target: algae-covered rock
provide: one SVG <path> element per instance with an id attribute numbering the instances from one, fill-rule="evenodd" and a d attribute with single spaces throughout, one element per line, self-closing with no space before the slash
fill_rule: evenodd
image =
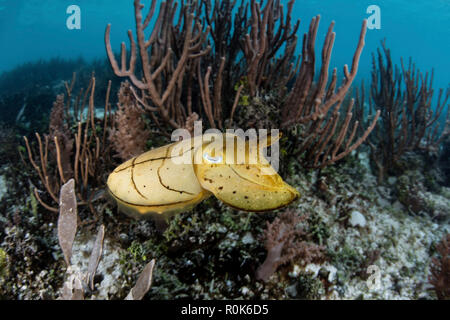
<path id="1" fill-rule="evenodd" d="M 321 281 L 316 277 L 309 273 L 301 273 L 298 277 L 295 283 L 286 288 L 286 292 L 290 298 L 302 299 L 315 300 L 319 299 L 325 294 L 325 290 Z"/>
<path id="2" fill-rule="evenodd" d="M 3 199 L 7 192 L 7 189 L 5 177 L 2 175 L 0 175 L 0 202 Z"/>
<path id="3" fill-rule="evenodd" d="M 236 113 L 234 117 L 234 123 L 235 127 L 244 129 L 253 128 L 276 129 L 280 128 L 279 124 L 280 118 L 280 111 L 278 97 L 268 93 L 260 96 L 255 96 L 255 97 L 246 99 L 237 106 Z"/>
<path id="4" fill-rule="evenodd" d="M 3 277 L 8 275 L 9 274 L 8 265 L 7 255 L 5 251 L 4 250 L 0 248 L 0 277 Z"/>
<path id="5" fill-rule="evenodd" d="M 443 187 L 439 189 L 440 193 L 434 193 L 428 190 L 426 186 L 426 176 L 422 175 L 417 169 L 412 171 L 407 171 L 397 179 L 395 186 L 398 200 L 411 212 L 415 214 L 425 214 L 437 220 L 449 219 L 450 211 L 450 200 L 445 195 L 447 188 Z"/>

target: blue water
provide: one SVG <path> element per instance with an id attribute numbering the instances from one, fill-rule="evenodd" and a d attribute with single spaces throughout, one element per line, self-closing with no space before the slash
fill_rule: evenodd
<path id="1" fill-rule="evenodd" d="M 344 64 L 351 64 L 353 54 L 357 41 L 362 20 L 369 16 L 366 12 L 367 6 L 375 4 L 381 8 L 381 30 L 367 30 L 366 44 L 361 60 L 358 79 L 368 78 L 371 67 L 371 53 L 375 51 L 383 38 L 387 38 L 387 46 L 391 49 L 394 62 L 399 64 L 401 56 L 407 59 L 410 55 L 422 71 L 435 69 L 434 88 L 447 87 L 449 82 L 450 58 L 450 0 L 421 1 L 393 0 L 386 1 L 324 0 L 299 0 L 295 2 L 293 18 L 301 18 L 300 34 L 306 32 L 311 18 L 317 14 L 322 15 L 317 44 L 320 48 L 329 24 L 333 19 L 336 23 L 335 27 L 336 39 L 331 66 L 341 70 Z M 74 58 L 81 56 L 87 59 L 105 57 L 104 40 L 104 31 L 107 23 L 112 23 L 112 42 L 114 50 L 119 50 L 121 41 L 127 40 L 126 30 L 134 28 L 133 0 L 0 0 L 0 72 L 9 70 L 22 63 L 39 59 L 55 57 Z M 81 30 L 68 30 L 66 26 L 67 13 L 66 8 L 74 3 L 81 8 Z M 145 4 L 149 5 L 150 1 L 144 0 Z"/>

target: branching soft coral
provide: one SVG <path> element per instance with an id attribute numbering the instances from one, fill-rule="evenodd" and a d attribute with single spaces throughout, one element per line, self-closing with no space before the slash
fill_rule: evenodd
<path id="1" fill-rule="evenodd" d="M 267 250 L 267 256 L 263 264 L 257 269 L 256 276 L 258 280 L 267 281 L 279 266 L 295 259 L 299 259 L 303 265 L 323 259 L 323 251 L 324 247 L 315 244 L 310 241 L 310 237 L 306 230 L 298 225 L 307 219 L 307 215 L 300 216 L 296 211 L 288 210 L 279 215 L 272 223 L 267 223 L 267 228 L 264 233 L 265 242 L 265 246 Z"/>
<path id="2" fill-rule="evenodd" d="M 131 92 L 129 83 L 125 81 L 122 84 L 118 96 L 118 109 L 114 115 L 114 124 L 112 130 L 111 128 L 109 139 L 112 144 L 114 149 L 119 157 L 123 160 L 127 160 L 145 151 L 146 143 L 150 135 L 150 131 L 146 127 L 143 117 L 143 111 L 137 104 Z"/>
<path id="3" fill-rule="evenodd" d="M 39 133 L 35 134 L 37 141 L 37 152 L 30 143 L 26 135 L 24 139 L 29 162 L 38 175 L 44 189 L 54 203 L 59 203 L 58 194 L 61 186 L 67 182 L 70 178 L 74 178 L 77 188 L 76 193 L 79 204 L 88 205 L 92 214 L 97 214 L 92 202 L 97 187 L 104 186 L 103 173 L 109 171 L 110 161 L 110 145 L 106 143 L 106 137 L 105 133 L 107 129 L 109 116 L 109 97 L 111 86 L 111 80 L 108 84 L 105 100 L 105 106 L 102 120 L 95 115 L 95 95 L 96 81 L 93 75 L 86 90 L 81 90 L 74 100 L 72 94 L 76 77 L 74 73 L 71 83 L 65 83 L 66 95 L 59 95 L 54 103 L 50 118 L 49 134 L 42 137 Z M 47 210 L 58 213 L 58 209 L 45 201 L 36 187 L 33 190 L 36 198 Z M 88 100 L 88 107 L 85 111 L 85 105 Z"/>
<path id="4" fill-rule="evenodd" d="M 434 99 L 435 93 L 433 85 L 434 71 L 422 73 L 410 59 L 407 67 L 401 58 L 401 68 L 392 61 L 391 52 L 383 41 L 379 50 L 372 57 L 372 66 L 369 104 L 373 114 L 373 109 L 381 109 L 380 125 L 375 128 L 374 132 L 367 141 L 372 151 L 371 156 L 378 171 L 378 181 L 382 182 L 388 175 L 395 173 L 396 169 L 400 164 L 400 160 L 405 153 L 410 151 L 415 152 L 423 151 L 432 152 L 439 150 L 439 145 L 450 133 L 449 129 L 450 121 L 450 109 L 445 110 L 450 98 L 450 86 L 447 90 L 439 89 L 437 99 Z M 358 102 L 359 115 L 364 109 L 364 95 L 361 89 L 361 98 Z M 431 103 L 435 100 L 436 104 Z"/>
<path id="5" fill-rule="evenodd" d="M 51 111 L 50 117 L 49 132 L 50 139 L 54 140 L 56 136 L 59 145 L 62 169 L 65 177 L 73 176 L 71 157 L 73 153 L 73 148 L 74 140 L 68 124 L 66 120 L 66 114 L 67 112 L 64 100 L 64 94 L 61 94 L 56 97 L 56 101 L 53 103 L 53 107 Z M 56 160 L 56 156 L 57 157 L 55 149 L 52 149 L 53 155 Z"/>
<path id="6" fill-rule="evenodd" d="M 437 247 L 437 251 L 439 252 L 440 256 L 439 258 L 433 258 L 431 268 L 431 274 L 429 278 L 429 282 L 433 285 L 435 291 L 438 298 L 447 300 L 450 299 L 450 234 L 447 234 L 442 240 Z"/>

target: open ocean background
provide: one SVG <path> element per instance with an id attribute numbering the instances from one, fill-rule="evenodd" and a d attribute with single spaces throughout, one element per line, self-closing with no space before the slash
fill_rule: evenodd
<path id="1" fill-rule="evenodd" d="M 352 57 L 358 37 L 362 20 L 370 15 L 366 13 L 367 6 L 375 4 L 381 8 L 381 30 L 368 30 L 357 79 L 369 79 L 371 67 L 371 54 L 379 46 L 382 39 L 387 38 L 387 46 L 392 50 L 393 63 L 400 64 L 400 56 L 407 60 L 411 56 L 422 71 L 435 69 L 434 89 L 446 88 L 449 82 L 448 74 L 450 69 L 450 1 L 446 0 L 420 1 L 392 0 L 365 1 L 345 0 L 297 0 L 293 10 L 293 19 L 301 18 L 300 33 L 306 32 L 312 17 L 318 14 L 322 16 L 317 42 L 318 48 L 321 48 L 329 23 L 335 21 L 336 39 L 332 57 L 331 66 L 341 70 L 344 64 L 351 65 Z M 128 41 L 125 30 L 134 29 L 133 0 L 0 0 L 0 42 L 2 46 L 0 53 L 0 72 L 7 71 L 25 62 L 56 57 L 65 58 L 75 58 L 82 57 L 88 60 L 95 58 L 105 58 L 104 33 L 107 24 L 112 23 L 111 39 L 114 50 L 119 51 L 121 41 Z M 67 6 L 77 4 L 81 9 L 81 30 L 68 30 L 66 26 Z M 288 0 L 282 0 L 282 4 L 287 4 Z M 148 8 L 150 1 L 144 1 Z M 297 46 L 300 50 L 301 40 Z"/>

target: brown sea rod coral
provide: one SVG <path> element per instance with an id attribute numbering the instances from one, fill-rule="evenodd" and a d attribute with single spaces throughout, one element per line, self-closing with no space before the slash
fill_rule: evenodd
<path id="1" fill-rule="evenodd" d="M 330 76 L 329 68 L 335 36 L 333 30 L 334 22 L 329 26 L 322 52 L 322 64 L 318 75 L 316 69 L 316 36 L 318 31 L 320 16 L 313 17 L 308 31 L 304 34 L 302 52 L 298 59 L 295 54 L 299 21 L 293 22 L 291 18 L 294 0 L 288 1 L 286 11 L 279 0 L 257 1 L 243 1 L 235 8 L 237 1 L 214 1 L 210 0 L 177 2 L 173 0 L 162 2 L 156 11 L 156 0 L 149 1 L 148 13 L 144 14 L 144 4 L 139 0 L 135 0 L 136 40 L 129 30 L 130 48 L 129 63 L 125 42 L 121 47 L 121 61 L 116 60 L 110 41 L 110 25 L 106 27 L 105 38 L 106 50 L 114 73 L 131 81 L 131 90 L 137 101 L 164 133 L 168 127 L 177 128 L 186 127 L 188 118 L 194 113 L 207 121 L 210 127 L 222 129 L 232 124 L 235 111 L 270 93 L 280 97 L 277 102 L 282 117 L 277 117 L 278 127 L 288 130 L 295 126 L 301 127 L 295 154 L 307 167 L 322 168 L 341 159 L 360 146 L 374 128 L 379 114 L 377 114 L 359 136 L 361 123 L 352 119 L 353 103 L 345 104 L 346 110 L 342 116 L 339 111 L 356 75 L 364 43 L 367 21 L 363 22 L 351 67 L 345 65 L 343 78 L 340 84 L 336 68 Z M 151 20 L 155 12 L 160 12 L 152 28 Z M 141 61 L 141 70 L 137 70 L 138 55 Z M 176 7 L 181 4 L 178 16 Z"/>
<path id="2" fill-rule="evenodd" d="M 46 201 L 50 200 L 55 204 L 59 203 L 58 194 L 61 186 L 71 179 L 75 179 L 77 188 L 76 192 L 79 204 L 87 205 L 92 213 L 96 213 L 91 201 L 95 194 L 94 190 L 103 183 L 103 175 L 109 171 L 108 167 L 110 163 L 109 151 L 110 145 L 106 143 L 105 133 L 108 125 L 109 111 L 109 96 L 112 82 L 108 83 L 103 119 L 97 118 L 95 112 L 94 96 L 95 92 L 95 77 L 92 75 L 88 88 L 81 90 L 72 106 L 72 90 L 75 79 L 74 75 L 70 84 L 66 82 L 66 100 L 63 95 L 58 96 L 52 110 L 49 133 L 42 135 L 36 132 L 37 143 L 30 143 L 28 137 L 24 136 L 25 145 L 29 162 L 37 174 L 42 186 L 45 191 L 47 200 L 40 197 L 43 193 L 34 187 L 34 197 L 49 211 L 58 212 L 57 208 Z"/>
<path id="3" fill-rule="evenodd" d="M 114 56 L 110 42 L 110 25 L 108 25 L 105 34 L 105 42 L 108 56 L 115 74 L 121 77 L 128 77 L 135 87 L 141 91 L 141 97 L 135 96 L 146 111 L 157 114 L 164 122 L 174 129 L 184 126 L 185 118 L 191 114 L 186 112 L 185 105 L 182 101 L 183 81 L 185 75 L 196 70 L 193 66 L 193 62 L 210 51 L 210 47 L 204 45 L 209 31 L 208 27 L 204 28 L 194 13 L 196 8 L 195 2 L 188 1 L 181 6 L 178 23 L 174 24 L 178 4 L 171 0 L 160 3 L 158 18 L 147 40 L 145 32 L 151 25 L 151 21 L 155 11 L 157 1 L 152 1 L 147 14 L 143 16 L 144 5 L 138 0 L 134 0 L 137 46 L 130 29 L 128 33 L 131 45 L 129 66 L 126 65 L 127 51 L 124 42 L 121 48 L 121 67 Z M 135 72 L 137 53 L 141 60 L 143 77 L 139 79 Z"/>
<path id="4" fill-rule="evenodd" d="M 436 152 L 439 148 L 439 144 L 450 134 L 450 109 L 444 112 L 450 98 L 450 87 L 445 90 L 439 88 L 436 104 L 432 104 L 435 91 L 432 87 L 434 71 L 422 73 L 410 59 L 407 68 L 401 59 L 401 68 L 393 63 L 390 51 L 383 40 L 380 47 L 372 57 L 373 63 L 371 75 L 370 97 L 369 102 L 372 108 L 381 110 L 380 123 L 375 129 L 368 142 L 372 150 L 372 159 L 378 170 L 378 179 L 381 183 L 386 176 L 393 173 L 403 155 L 409 151 L 415 152 L 428 151 Z M 363 109 L 365 103 L 361 98 L 358 109 Z M 440 126 L 441 116 L 443 121 Z"/>
<path id="5" fill-rule="evenodd" d="M 300 224 L 305 222 L 308 216 L 304 215 L 300 216 L 295 210 L 287 210 L 279 215 L 272 223 L 267 222 L 267 228 L 264 233 L 265 243 L 265 247 L 267 250 L 267 256 L 263 264 L 256 270 L 256 278 L 259 280 L 267 281 L 276 270 L 280 266 L 295 259 L 300 260 L 303 265 L 313 262 L 322 260 L 324 247 L 315 244 L 311 242 L 310 236 Z"/>
<path id="6" fill-rule="evenodd" d="M 297 124 L 301 129 L 298 147 L 294 154 L 304 166 L 312 168 L 322 168 L 342 159 L 362 144 L 374 128 L 381 111 L 377 111 L 374 117 L 364 131 L 359 127 L 363 124 L 358 120 L 354 121 L 352 111 L 354 103 L 352 98 L 349 103 L 345 103 L 345 99 L 358 70 L 359 61 L 365 42 L 365 36 L 368 22 L 364 20 L 362 26 L 357 47 L 354 54 L 351 68 L 344 66 L 344 79 L 338 87 L 337 69 L 334 68 L 329 82 L 329 66 L 336 33 L 333 32 L 334 22 L 330 23 L 322 51 L 322 62 L 318 82 L 314 83 L 315 75 L 315 42 L 321 16 L 317 16 L 312 19 L 308 33 L 303 37 L 302 61 L 292 89 L 288 94 L 282 109 L 282 127 L 287 128 Z M 340 108 L 344 104 L 346 108 L 345 114 L 341 117 Z M 358 131 L 363 133 L 356 139 Z"/>
<path id="7" fill-rule="evenodd" d="M 128 81 L 124 81 L 121 85 L 118 95 L 118 108 L 114 115 L 112 127 L 109 132 L 109 139 L 117 156 L 123 160 L 127 160 L 144 152 L 145 151 L 146 143 L 150 136 L 150 132 L 146 127 L 143 117 L 144 112 L 140 106 L 139 107 L 130 90 L 130 85 Z"/>

